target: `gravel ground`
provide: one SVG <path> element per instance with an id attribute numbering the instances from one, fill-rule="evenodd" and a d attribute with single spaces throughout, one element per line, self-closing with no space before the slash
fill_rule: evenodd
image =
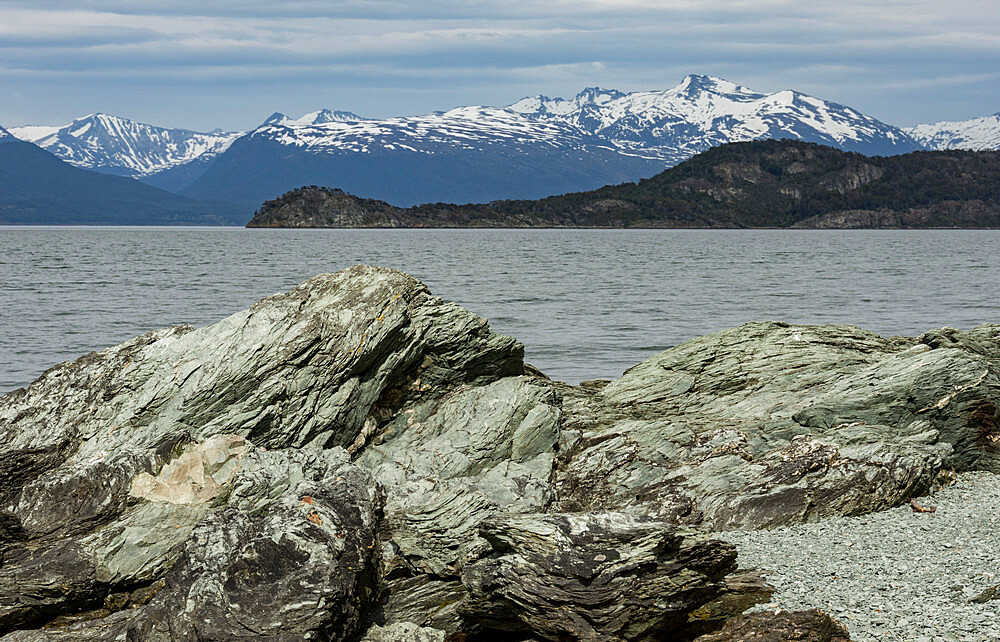
<path id="1" fill-rule="evenodd" d="M 1000 589 L 995 592 L 996 599 L 980 603 L 972 601 L 985 591 L 1000 584 L 1000 475 L 976 472 L 960 474 L 957 482 L 917 501 L 922 506 L 936 506 L 936 513 L 915 513 L 909 505 L 866 516 L 837 518 L 821 522 L 765 531 L 722 532 L 719 537 L 737 544 L 741 568 L 765 568 L 769 583 L 778 588 L 772 601 L 753 610 L 822 608 L 849 628 L 852 640 L 903 640 L 915 642 L 1000 641 Z"/>

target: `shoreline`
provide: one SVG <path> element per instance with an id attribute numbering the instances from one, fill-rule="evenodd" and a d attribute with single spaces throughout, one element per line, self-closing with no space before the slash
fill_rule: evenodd
<path id="1" fill-rule="evenodd" d="M 559 230 L 597 230 L 616 231 L 621 230 L 662 231 L 781 231 L 804 232 L 827 231 L 833 232 L 850 231 L 993 231 L 1000 230 L 999 226 L 961 227 L 798 227 L 672 227 L 658 226 L 654 227 L 632 226 L 625 227 L 593 226 L 452 226 L 427 227 L 423 226 L 403 227 L 376 226 L 370 227 L 310 227 L 302 226 L 276 227 L 266 226 L 178 225 L 62 224 L 12 224 L 0 223 L 0 230 L 7 229 L 117 229 L 140 230 L 171 229 L 200 230 L 520 230 L 540 230 L 544 231 Z"/>
<path id="2" fill-rule="evenodd" d="M 978 642 L 1000 639 L 1000 627 L 995 618 L 1000 591 L 995 599 L 988 599 L 990 590 L 1000 585 L 1000 475 L 979 471 L 958 474 L 956 481 L 919 500 L 922 505 L 935 507 L 934 513 L 918 513 L 906 505 L 867 515 L 829 518 L 819 522 L 778 528 L 768 531 L 719 532 L 718 536 L 737 545 L 742 565 L 760 569 L 777 591 L 769 602 L 752 607 L 749 611 L 823 609 L 845 625 L 856 642 L 934 640 Z"/>

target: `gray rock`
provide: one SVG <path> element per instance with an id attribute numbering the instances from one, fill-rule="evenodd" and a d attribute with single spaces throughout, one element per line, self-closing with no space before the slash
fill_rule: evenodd
<path id="1" fill-rule="evenodd" d="M 117 520 L 84 537 L 59 541 L 37 550 L 38 543 L 9 550 L 0 575 L 0 607 L 4 628 L 31 626 L 53 619 L 50 626 L 69 625 L 64 631 L 54 628 L 17 634 L 12 639 L 46 639 L 64 633 L 78 639 L 110 640 L 124 637 L 147 640 L 257 638 L 344 639 L 358 631 L 376 598 L 379 566 L 377 536 L 384 496 L 368 472 L 350 463 L 344 449 L 263 451 L 233 435 L 228 441 L 238 453 L 235 463 L 227 456 L 217 458 L 218 493 L 208 496 L 189 493 L 189 486 L 199 481 L 197 474 L 181 477 L 176 466 L 156 478 L 166 489 L 137 480 L 133 489 L 151 498 L 127 509 Z M 134 600 L 84 614 L 80 622 L 54 616 L 84 611 L 124 588 L 146 583 L 156 589 L 139 605 Z M 183 461 L 221 452 L 216 443 L 200 444 L 174 461 Z"/>
<path id="2" fill-rule="evenodd" d="M 403 622 L 441 630 L 449 634 L 460 632 L 465 626 L 458 608 L 468 593 L 459 579 L 441 579 L 422 573 L 404 577 L 391 577 L 383 580 L 382 591 L 379 602 L 374 611 L 373 621 L 383 625 Z"/>
<path id="3" fill-rule="evenodd" d="M 459 608 L 468 621 L 486 632 L 526 632 L 545 640 L 652 640 L 684 637 L 690 613 L 720 595 L 724 589 L 724 577 L 736 568 L 734 547 L 721 541 L 686 538 L 672 525 L 622 513 L 521 515 L 489 520 L 480 528 L 496 554 L 465 567 L 461 575 L 470 595 Z"/>
<path id="4" fill-rule="evenodd" d="M 829 615 L 817 609 L 803 611 L 758 612 L 733 618 L 720 631 L 697 638 L 696 642 L 784 642 L 792 640 L 806 642 L 849 642 L 850 638 L 846 629 Z"/>
<path id="5" fill-rule="evenodd" d="M 0 632 L 55 621 L 71 624 L 75 614 L 90 613 L 115 630 L 135 630 L 152 639 L 163 632 L 147 624 L 156 619 L 178 630 L 225 637 L 239 628 L 264 636 L 302 633 L 347 636 L 362 622 L 378 592 L 382 491 L 370 474 L 348 464 L 341 446 L 355 454 L 406 405 L 430 403 L 460 386 L 478 387 L 523 371 L 522 346 L 512 339 L 491 333 L 484 320 L 430 295 L 423 283 L 397 271 L 359 266 L 337 274 L 317 276 L 287 294 L 270 297 L 212 326 L 161 330 L 49 370 L 30 386 L 0 399 Z M 104 607 L 107 599 L 162 580 L 168 582 L 156 597 L 128 618 Z M 355 496 L 344 496 L 328 516 L 316 508 L 303 518 L 299 495 L 317 496 L 347 482 L 350 477 Z M 275 628 L 278 615 L 251 600 L 279 599 L 285 625 Z M 294 559 L 305 575 L 265 563 L 269 557 Z M 322 537 L 289 530 L 295 525 L 321 531 Z M 181 598 L 188 584 L 201 591 Z M 294 591 L 309 593 L 311 608 Z M 257 582 L 241 594 L 240 581 Z M 97 624 L 74 624 L 93 632 Z M 493 464 L 510 453 L 496 453 Z"/>
<path id="6" fill-rule="evenodd" d="M 1000 600 L 1000 585 L 990 587 L 983 591 L 969 601 L 975 603 L 986 603 L 995 600 Z"/>
<path id="7" fill-rule="evenodd" d="M 561 385 L 524 366 L 519 342 L 492 333 L 484 320 L 431 296 L 423 284 L 397 271 L 362 266 L 316 278 L 208 327 L 161 330 L 51 369 L 29 387 L 0 398 L 0 631 L 16 639 L 345 639 L 366 634 L 379 639 L 517 631 L 521 637 L 638 640 L 704 633 L 772 593 L 758 574 L 735 568 L 733 547 L 676 525 L 715 529 L 767 527 L 880 510 L 926 492 L 955 469 L 1000 471 L 1000 326 L 930 332 L 917 339 L 883 338 L 853 327 L 754 323 L 689 342 L 640 363 L 618 380 Z"/>
<path id="8" fill-rule="evenodd" d="M 523 370 L 523 347 L 512 339 L 491 333 L 484 320 L 430 295 L 423 283 L 394 270 L 357 266 L 339 273 L 315 277 L 288 293 L 267 298 L 216 324 L 198 329 L 180 327 L 153 332 L 126 343 L 50 369 L 29 387 L 0 398 L 0 506 L 6 507 L 30 491 L 29 484 L 48 487 L 65 482 L 66 471 L 56 471 L 71 459 L 78 465 L 125 466 L 116 479 L 128 481 L 136 472 L 148 472 L 153 464 L 132 459 L 168 450 L 183 439 L 201 440 L 219 433 L 239 434 L 264 447 L 341 446 L 357 452 L 370 431 L 405 400 L 439 393 L 455 382 L 488 382 Z M 0 521 L 16 532 L 21 511 L 7 511 Z M 67 512 L 86 521 L 93 511 L 83 506 Z M 106 510 L 121 510 L 115 500 Z M 89 494 L 81 494 L 81 502 L 91 501 Z"/>
<path id="9" fill-rule="evenodd" d="M 815 520 L 827 515 L 858 514 L 891 507 L 929 490 L 942 468 L 997 470 L 1000 465 L 1000 423 L 995 412 L 1000 399 L 1000 326 L 983 326 L 967 333 L 946 329 L 916 339 L 887 339 L 851 326 L 793 326 L 777 323 L 753 323 L 685 343 L 639 364 L 613 382 L 566 390 L 563 430 L 581 435 L 559 464 L 556 507 L 563 510 L 621 509 L 684 524 L 697 524 L 713 529 L 768 526 Z"/>
<path id="10" fill-rule="evenodd" d="M 710 601 L 691 612 L 688 617 L 687 631 L 694 635 L 717 630 L 728 620 L 757 605 L 769 602 L 775 592 L 774 588 L 768 584 L 763 574 L 757 570 L 738 569 L 725 577 L 721 592 Z"/>
<path id="11" fill-rule="evenodd" d="M 552 498 L 550 482 L 559 434 L 559 401 L 552 389 L 522 377 L 510 377 L 486 386 L 468 388 L 406 408 L 375 437 L 356 462 L 371 468 L 388 493 L 386 515 L 392 538 L 412 569 L 440 576 L 456 576 L 462 565 L 489 548 L 477 534 L 479 524 L 496 513 L 524 513 L 545 511 Z"/>
<path id="12" fill-rule="evenodd" d="M 420 627 L 414 624 L 406 622 L 401 622 L 382 627 L 373 624 L 359 642 L 444 642 L 446 635 L 443 631 L 426 627 Z"/>

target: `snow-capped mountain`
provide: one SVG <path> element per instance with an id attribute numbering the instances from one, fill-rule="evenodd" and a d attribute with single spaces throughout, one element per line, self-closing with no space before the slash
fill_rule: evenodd
<path id="1" fill-rule="evenodd" d="M 352 112 L 326 109 L 317 111 L 308 113 L 297 119 L 293 119 L 282 113 L 276 112 L 265 120 L 262 126 L 273 125 L 285 125 L 289 126 L 302 125 L 316 125 L 334 122 L 356 122 L 369 120 Z"/>
<path id="2" fill-rule="evenodd" d="M 379 198 L 404 206 L 424 201 L 484 201 L 502 198 L 533 198 L 647 177 L 718 144 L 767 138 L 792 138 L 868 154 L 897 154 L 926 148 L 965 147 L 977 149 L 1000 147 L 1000 115 L 958 123 L 940 123 L 903 130 L 863 114 L 850 107 L 789 90 L 765 94 L 717 77 L 690 75 L 670 90 L 629 92 L 591 87 L 571 98 L 527 97 L 505 107 L 469 106 L 418 116 L 370 119 L 351 112 L 323 109 L 294 118 L 276 112 L 251 132 L 198 132 L 160 128 L 102 114 L 87 116 L 63 127 L 27 126 L 9 130 L 13 135 L 40 145 L 73 165 L 137 178 L 152 185 L 198 198 L 219 198 L 254 205 L 303 183 L 340 187 L 361 196 Z"/>
<path id="3" fill-rule="evenodd" d="M 900 154 L 921 148 L 908 134 L 848 107 L 790 91 L 762 94 L 722 79 L 705 76 L 688 76 L 676 87 L 662 91 L 628 93 L 591 87 L 568 99 L 539 96 L 525 98 L 505 107 L 470 106 L 418 116 L 368 120 L 327 110 L 292 119 L 278 113 L 231 146 L 183 193 L 202 199 L 211 195 L 260 201 L 304 184 L 340 187 L 359 196 L 379 198 L 401 206 L 427 201 L 486 201 L 504 198 L 534 198 L 563 192 L 592 189 L 608 183 L 636 180 L 656 173 L 710 147 L 724 143 L 765 138 L 794 138 L 869 154 Z"/>
<path id="4" fill-rule="evenodd" d="M 31 126 L 12 128 L 10 133 L 23 140 L 34 143 L 76 166 L 124 176 L 145 177 L 197 160 L 203 161 L 225 151 L 240 133 L 219 131 L 208 133 L 158 127 L 107 114 L 91 114 L 59 127 Z"/>
<path id="5" fill-rule="evenodd" d="M 584 108 L 605 105 L 612 101 L 626 96 L 628 94 L 615 90 L 607 90 L 597 87 L 583 89 L 574 99 L 552 98 L 541 95 L 530 97 L 526 97 L 508 106 L 508 108 L 526 115 L 563 117 L 579 112 Z"/>
<path id="6" fill-rule="evenodd" d="M 0 127 L 0 224 L 125 224 L 158 225 L 200 224 L 223 225 L 241 224 L 247 220 L 245 209 L 231 203 L 197 201 L 127 178 L 75 167 L 36 145 L 16 138 Z"/>
<path id="7" fill-rule="evenodd" d="M 907 133 L 900 129 L 864 115 L 849 107 L 789 90 L 765 94 L 719 78 L 689 74 L 679 85 L 667 90 L 627 93 L 597 88 L 586 89 L 572 100 L 552 99 L 542 96 L 524 98 L 508 107 L 530 117 L 570 122 L 622 149 L 641 154 L 653 154 L 669 163 L 676 163 L 710 147 L 725 143 L 768 138 L 792 138 L 870 154 L 904 153 L 921 147 Z"/>
<path id="8" fill-rule="evenodd" d="M 391 118 L 380 120 L 326 120 L 318 122 L 307 122 L 313 114 L 295 120 L 287 119 L 271 123 L 271 119 L 248 135 L 254 137 L 271 139 L 283 145 L 308 149 L 313 153 L 332 152 L 376 153 L 380 151 L 404 150 L 424 154 L 433 154 L 447 148 L 464 149 L 501 144 L 544 145 L 561 148 L 571 148 L 585 144 L 586 133 L 571 123 L 528 118 L 512 110 L 492 107 L 470 106 L 420 116 Z"/>
<path id="9" fill-rule="evenodd" d="M 944 121 L 931 124 L 923 124 L 907 129 L 907 133 L 928 149 L 935 150 L 955 149 L 980 150 L 1000 150 L 1000 112 L 991 115 L 962 121 Z"/>
<path id="10" fill-rule="evenodd" d="M 652 174 L 663 168 L 663 161 L 617 149 L 568 121 L 539 119 L 505 108 L 471 106 L 418 116 L 312 124 L 276 119 L 237 140 L 183 193 L 199 199 L 207 195 L 256 204 L 292 188 L 310 184 L 339 187 L 359 196 L 378 198 L 405 205 L 434 201 L 468 202 L 512 198 L 532 198 L 630 180 Z"/>

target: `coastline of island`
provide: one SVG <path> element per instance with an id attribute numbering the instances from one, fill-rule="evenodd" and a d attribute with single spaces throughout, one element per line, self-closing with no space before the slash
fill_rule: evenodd
<path id="1" fill-rule="evenodd" d="M 709 150 L 648 179 L 534 200 L 507 200 L 476 204 L 432 203 L 400 208 L 384 201 L 359 197 L 335 188 L 313 186 L 299 188 L 262 204 L 246 227 L 252 228 L 677 228 L 722 229 L 745 228 L 805 229 L 1000 228 L 1000 151 L 924 151 L 894 156 L 870 157 L 816 144 L 783 139 L 726 144 Z"/>

